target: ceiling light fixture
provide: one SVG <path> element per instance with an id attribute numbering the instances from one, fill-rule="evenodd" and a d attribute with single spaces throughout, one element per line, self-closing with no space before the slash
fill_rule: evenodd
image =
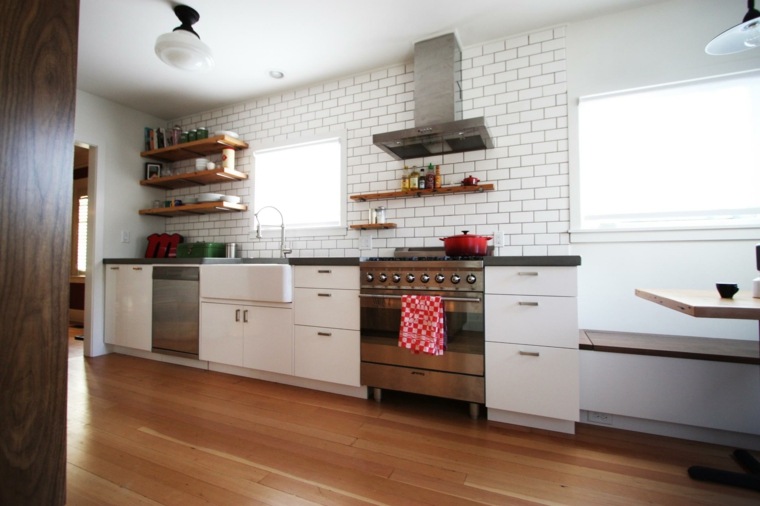
<path id="1" fill-rule="evenodd" d="M 200 40 L 199 35 L 191 28 L 200 18 L 198 12 L 192 8 L 184 5 L 177 5 L 174 9 L 175 14 L 182 24 L 171 32 L 160 35 L 156 41 L 155 48 L 156 55 L 166 64 L 179 69 L 189 71 L 203 71 L 212 69 L 215 63 L 210 48 Z"/>
<path id="2" fill-rule="evenodd" d="M 276 70 L 272 70 L 270 71 L 269 72 L 269 76 L 275 79 L 281 79 L 284 77 L 284 73 L 280 71 Z"/>
<path id="3" fill-rule="evenodd" d="M 744 18 L 742 23 L 733 27 L 715 37 L 705 48 L 706 53 L 712 55 L 723 55 L 736 53 L 760 46 L 760 12 L 754 8 L 754 0 L 748 0 L 748 11 Z"/>

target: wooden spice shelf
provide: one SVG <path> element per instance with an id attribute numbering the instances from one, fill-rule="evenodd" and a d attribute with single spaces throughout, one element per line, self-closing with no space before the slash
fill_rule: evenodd
<path id="1" fill-rule="evenodd" d="M 166 162 L 172 162 L 203 157 L 212 154 L 220 153 L 225 148 L 232 148 L 238 150 L 248 148 L 248 144 L 245 142 L 230 136 L 220 135 L 167 147 L 163 148 L 140 152 L 142 157 L 149 158 Z"/>
<path id="2" fill-rule="evenodd" d="M 358 224 L 350 225 L 350 228 L 354 229 L 365 230 L 392 229 L 397 227 L 397 224 L 393 223 L 372 224 L 366 223 L 364 224 Z"/>
<path id="3" fill-rule="evenodd" d="M 168 217 L 194 215 L 229 212 L 242 212 L 248 209 L 247 205 L 241 204 L 235 204 L 224 201 L 217 201 L 213 202 L 206 202 L 194 204 L 184 204 L 179 206 L 145 209 L 139 210 L 139 215 L 147 215 Z"/>
<path id="4" fill-rule="evenodd" d="M 248 179 L 248 175 L 233 169 L 225 168 L 191 172 L 169 176 L 140 180 L 140 185 L 158 187 L 166 189 L 174 189 L 195 186 L 201 186 L 210 184 L 245 180 Z"/>
<path id="5" fill-rule="evenodd" d="M 444 194 L 463 193 L 477 193 L 494 190 L 494 184 L 487 183 L 478 185 L 464 185 L 443 187 L 435 189 L 422 189 L 402 190 L 364 194 L 351 195 L 350 199 L 361 201 L 410 197 L 419 197 Z"/>

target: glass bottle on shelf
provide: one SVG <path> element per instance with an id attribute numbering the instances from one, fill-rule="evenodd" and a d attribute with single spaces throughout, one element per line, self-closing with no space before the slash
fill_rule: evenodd
<path id="1" fill-rule="evenodd" d="M 409 176 L 409 185 L 410 189 L 418 189 L 419 174 L 417 170 L 413 165 L 411 174 Z"/>
<path id="2" fill-rule="evenodd" d="M 425 189 L 426 182 L 425 169 L 423 166 L 420 170 L 418 181 L 418 189 Z"/>
<path id="3" fill-rule="evenodd" d="M 436 165 L 434 179 L 434 188 L 439 189 L 437 188 L 441 188 L 442 184 L 442 177 L 440 171 L 440 165 Z"/>
<path id="4" fill-rule="evenodd" d="M 401 184 L 401 189 L 404 190 L 408 190 L 409 188 L 409 168 L 406 166 L 404 166 L 403 169 Z"/>
<path id="5" fill-rule="evenodd" d="M 429 189 L 434 189 L 435 187 L 435 177 L 434 168 L 432 164 L 432 163 L 428 166 L 428 170 L 426 174 L 426 188 Z"/>

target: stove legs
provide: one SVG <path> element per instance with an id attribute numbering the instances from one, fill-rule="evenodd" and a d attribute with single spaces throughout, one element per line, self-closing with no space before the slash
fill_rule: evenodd
<path id="1" fill-rule="evenodd" d="M 471 419 L 475 420 L 480 417 L 480 404 L 475 402 L 469 402 L 469 415 Z M 371 395 L 375 402 L 382 402 L 382 388 L 376 387 L 370 387 Z"/>

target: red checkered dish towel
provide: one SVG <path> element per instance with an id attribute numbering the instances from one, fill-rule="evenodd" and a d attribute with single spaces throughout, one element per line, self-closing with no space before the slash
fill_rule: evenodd
<path id="1" fill-rule="evenodd" d="M 416 353 L 426 353 L 434 355 L 443 355 L 446 345 L 446 331 L 444 305 L 441 296 L 413 295 L 402 295 L 400 332 L 399 330 L 399 347 L 407 348 Z"/>

